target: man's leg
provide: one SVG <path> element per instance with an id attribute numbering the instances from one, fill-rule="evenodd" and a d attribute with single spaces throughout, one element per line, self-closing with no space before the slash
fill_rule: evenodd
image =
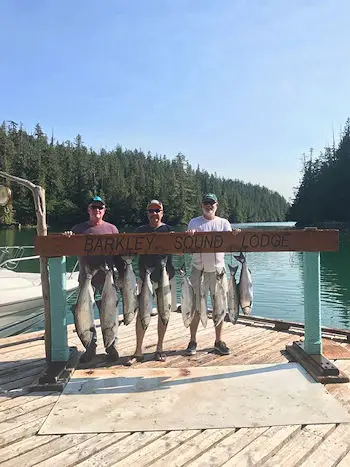
<path id="1" fill-rule="evenodd" d="M 186 350 L 185 351 L 185 355 L 191 356 L 196 354 L 196 349 L 197 345 L 196 336 L 200 320 L 200 313 L 199 309 L 200 305 L 200 285 L 201 271 L 193 267 L 191 272 L 190 279 L 192 285 L 194 290 L 196 311 L 193 318 L 192 322 L 190 324 L 190 341 Z"/>
<path id="2" fill-rule="evenodd" d="M 222 339 L 222 332 L 224 320 L 218 326 L 214 326 L 215 328 L 215 339 L 214 348 L 217 353 L 221 355 L 226 355 L 230 354 L 230 350 Z M 209 288 L 211 299 L 212 307 L 214 307 L 214 299 L 215 289 L 216 277 L 216 273 L 210 273 L 209 284 Z"/>
<path id="3" fill-rule="evenodd" d="M 143 352 L 142 347 L 145 334 L 145 331 L 142 326 L 141 319 L 140 320 L 139 314 L 137 314 L 136 325 L 136 347 L 134 355 L 134 357 L 139 358 L 143 357 Z"/>
<path id="4" fill-rule="evenodd" d="M 138 312 L 136 319 L 136 323 L 135 327 L 136 333 L 136 348 L 134 353 L 125 363 L 126 366 L 130 366 L 135 362 L 143 362 L 144 360 L 143 352 L 142 347 L 145 334 L 145 331 L 142 326 L 141 320 Z"/>
<path id="5" fill-rule="evenodd" d="M 158 325 L 157 329 L 158 333 L 158 338 L 157 347 L 155 355 L 155 359 L 159 361 L 164 361 L 166 360 L 166 356 L 164 352 L 163 351 L 163 344 L 166 331 L 168 325 L 164 325 L 158 312 Z"/>

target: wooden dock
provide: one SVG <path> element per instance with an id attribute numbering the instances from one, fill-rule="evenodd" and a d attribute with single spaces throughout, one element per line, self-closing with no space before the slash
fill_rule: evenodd
<path id="1" fill-rule="evenodd" d="M 0 464 L 4 467 L 24 465 L 29 466 L 109 466 L 113 465 L 164 466 L 250 466 L 255 465 L 278 466 L 350 466 L 350 424 L 296 425 L 255 428 L 140 432 L 128 433 L 99 433 L 56 435 L 36 435 L 60 394 L 53 392 L 30 392 L 30 388 L 46 368 L 43 331 L 0 340 L 1 361 L 0 366 Z M 178 367 L 245 364 L 285 363 L 289 360 L 284 350 L 286 345 L 303 338 L 303 329 L 276 330 L 273 324 L 250 320 L 241 320 L 234 326 L 229 323 L 224 324 L 224 339 L 231 349 L 231 355 L 222 357 L 213 353 L 214 333 L 212 321 L 205 330 L 200 326 L 198 333 L 198 353 L 192 357 L 182 356 L 189 340 L 187 331 L 183 325 L 181 315 L 173 312 L 165 341 L 165 349 L 168 355 L 166 363 L 153 361 L 157 335 L 156 327 L 157 319 L 153 318 L 145 337 L 146 361 L 134 366 L 157 367 Z M 340 369 L 350 374 L 350 359 L 344 359 L 350 346 L 345 337 L 329 334 L 324 347 Z M 134 322 L 128 327 L 121 325 L 119 329 L 119 348 L 122 365 L 124 357 L 133 353 L 135 344 Z M 327 390 L 344 406 L 344 410 L 350 410 L 350 383 L 326 385 Z M 98 355 L 89 366 L 94 367 L 114 366 L 106 361 L 100 333 Z M 69 344 L 82 348 L 73 326 L 68 326 Z"/>

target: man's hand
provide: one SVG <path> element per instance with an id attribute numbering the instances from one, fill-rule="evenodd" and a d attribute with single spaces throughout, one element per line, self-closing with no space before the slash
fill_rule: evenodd
<path id="1" fill-rule="evenodd" d="M 189 230 L 188 230 L 184 233 L 186 233 L 192 236 L 197 231 L 193 229 Z"/>
<path id="2" fill-rule="evenodd" d="M 232 230 L 232 234 L 235 235 L 239 234 L 241 231 L 241 229 L 237 228 L 233 228 Z"/>
<path id="3" fill-rule="evenodd" d="M 64 230 L 63 235 L 70 237 L 75 234 L 73 233 L 75 232 L 69 231 L 65 231 Z"/>

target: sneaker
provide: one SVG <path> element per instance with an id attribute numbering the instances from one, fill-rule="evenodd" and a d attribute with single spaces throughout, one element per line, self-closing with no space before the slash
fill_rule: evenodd
<path id="1" fill-rule="evenodd" d="M 108 356 L 109 359 L 113 361 L 118 361 L 119 359 L 119 354 L 115 346 L 116 345 L 112 345 L 106 348 L 106 352 Z"/>
<path id="2" fill-rule="evenodd" d="M 91 361 L 96 355 L 96 345 L 94 344 L 90 344 L 90 346 L 86 348 L 86 350 L 83 354 L 80 359 L 80 362 L 85 363 L 87 363 Z"/>
<path id="3" fill-rule="evenodd" d="M 188 356 L 192 356 L 196 354 L 196 350 L 197 344 L 195 341 L 190 341 L 186 350 L 185 351 L 185 355 Z"/>
<path id="4" fill-rule="evenodd" d="M 228 355 L 230 354 L 230 350 L 226 345 L 224 341 L 216 341 L 214 345 L 214 347 L 215 351 L 221 355 Z"/>

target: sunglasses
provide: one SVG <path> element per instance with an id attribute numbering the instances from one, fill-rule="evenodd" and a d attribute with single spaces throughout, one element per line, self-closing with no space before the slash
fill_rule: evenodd
<path id="1" fill-rule="evenodd" d="M 214 201 L 205 200 L 204 202 L 203 200 L 203 204 L 206 205 L 213 205 L 217 203 Z"/>
<path id="2" fill-rule="evenodd" d="M 105 206 L 97 205 L 92 205 L 89 207 L 93 210 L 101 210 L 105 209 Z"/>
<path id="3" fill-rule="evenodd" d="M 148 209 L 148 213 L 159 213 L 163 210 L 160 209 Z"/>

